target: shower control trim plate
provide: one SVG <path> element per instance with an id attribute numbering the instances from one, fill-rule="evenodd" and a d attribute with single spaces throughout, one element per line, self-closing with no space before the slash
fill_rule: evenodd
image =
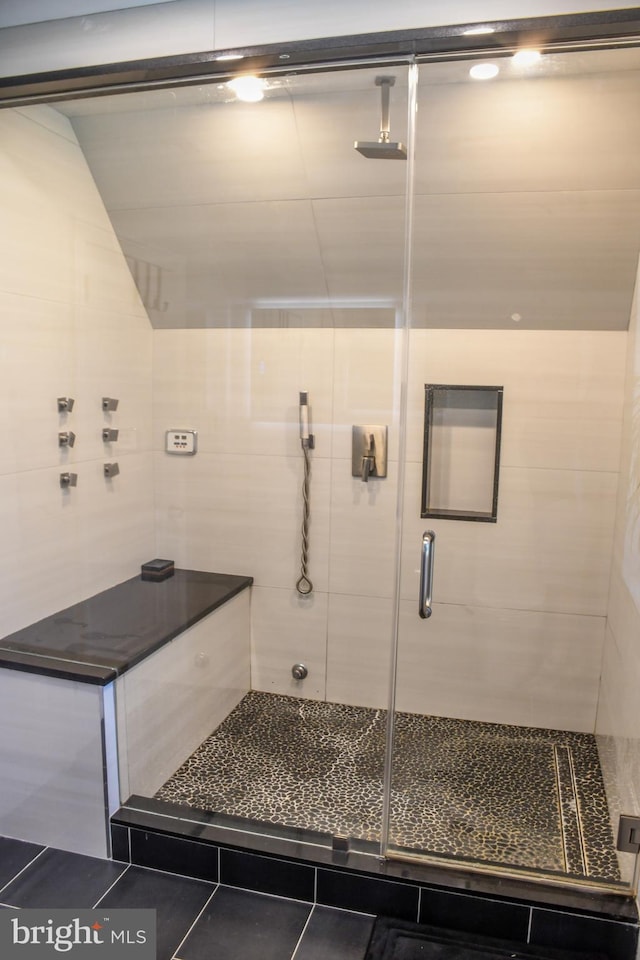
<path id="1" fill-rule="evenodd" d="M 352 430 L 352 476 L 360 478 L 363 482 L 368 482 L 369 478 L 385 478 L 387 474 L 388 429 L 386 425 L 353 425 Z"/>
<path id="2" fill-rule="evenodd" d="M 636 854 L 640 853 L 640 817 L 636 816 L 621 814 L 619 819 L 618 832 L 616 847 L 618 851 Z"/>
<path id="3" fill-rule="evenodd" d="M 190 429 L 171 429 L 166 431 L 165 440 L 165 448 L 166 452 L 173 455 L 192 456 L 197 453 L 197 431 Z"/>

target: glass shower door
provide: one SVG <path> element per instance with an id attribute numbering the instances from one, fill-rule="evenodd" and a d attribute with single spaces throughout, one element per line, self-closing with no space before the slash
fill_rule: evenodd
<path id="1" fill-rule="evenodd" d="M 639 53 L 619 50 L 495 59 L 494 79 L 474 79 L 487 61 L 421 65 L 418 91 L 412 249 L 411 329 L 408 334 L 407 444 L 387 851 L 388 856 L 435 860 L 446 865 L 622 888 L 632 880 L 634 856 L 617 854 L 613 838 L 625 775 L 614 688 L 600 686 L 601 664 L 613 685 L 610 582 L 624 538 L 624 517 L 615 514 L 621 462 L 626 355 L 639 245 L 638 142 L 631 119 L 636 108 Z"/>
<path id="2" fill-rule="evenodd" d="M 59 107 L 69 117 L 140 295 L 154 350 L 147 358 L 153 394 L 153 431 L 148 440 L 153 461 L 155 550 L 181 569 L 252 577 L 250 620 L 227 640 L 223 630 L 195 629 L 119 680 L 122 800 L 143 797 L 147 806 L 167 802 L 234 818 L 242 831 L 312 830 L 315 842 L 331 845 L 333 835 L 379 843 L 382 814 L 382 773 L 393 604 L 402 340 L 408 168 L 406 160 L 408 64 L 395 62 L 334 71 L 269 74 L 248 103 L 228 84 L 213 82 L 67 102 Z M 167 455 L 166 430 L 197 437 L 197 450 L 188 456 Z M 314 442 L 301 445 L 299 397 L 306 394 L 306 421 Z"/>

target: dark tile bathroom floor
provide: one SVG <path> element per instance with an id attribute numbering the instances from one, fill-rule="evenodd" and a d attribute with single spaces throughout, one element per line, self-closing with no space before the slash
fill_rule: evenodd
<path id="1" fill-rule="evenodd" d="M 324 960 L 363 960 L 374 921 L 372 916 L 254 892 L 141 867 L 93 858 L 43 847 L 31 843 L 0 837 L 0 909 L 41 908 L 91 909 L 96 908 L 147 908 L 156 910 L 157 960 Z"/>
<path id="2" fill-rule="evenodd" d="M 619 877 L 595 739 L 587 734 L 475 722 L 398 713 L 395 734 L 391 837 L 393 846 L 410 850 L 423 849 L 444 857 L 462 858 L 615 883 Z M 156 798 L 225 814 L 367 840 L 378 840 L 382 811 L 382 782 L 386 711 L 251 692 L 158 792 Z"/>

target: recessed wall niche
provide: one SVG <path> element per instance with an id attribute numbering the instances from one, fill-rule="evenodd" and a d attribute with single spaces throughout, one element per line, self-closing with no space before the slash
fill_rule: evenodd
<path id="1" fill-rule="evenodd" d="M 424 442 L 421 516 L 446 519 L 497 522 L 499 469 L 503 392 L 503 386 L 481 386 L 425 384 Z"/>

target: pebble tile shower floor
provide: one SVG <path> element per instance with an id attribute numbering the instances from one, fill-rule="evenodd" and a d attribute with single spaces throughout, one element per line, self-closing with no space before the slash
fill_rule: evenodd
<path id="1" fill-rule="evenodd" d="M 614 883 L 620 880 L 595 740 L 592 735 L 398 713 L 395 732 L 390 843 L 407 851 L 425 850 L 440 856 L 469 859 Z M 386 711 L 251 692 L 155 795 L 158 799 L 225 814 L 367 840 L 378 841 L 382 814 L 382 779 L 385 744 Z"/>

